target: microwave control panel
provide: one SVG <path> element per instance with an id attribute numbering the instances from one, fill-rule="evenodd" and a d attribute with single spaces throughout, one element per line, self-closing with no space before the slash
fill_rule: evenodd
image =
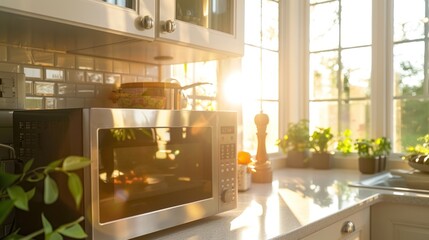
<path id="1" fill-rule="evenodd" d="M 219 183 L 220 203 L 220 210 L 224 211 L 232 209 L 236 207 L 237 197 L 237 180 L 236 176 L 237 171 L 236 150 L 237 145 L 236 144 L 237 139 L 236 134 L 236 126 L 221 126 L 220 131 L 220 153 Z"/>
<path id="2" fill-rule="evenodd" d="M 0 72 L 0 109 L 24 109 L 25 89 L 25 74 L 6 72 Z"/>

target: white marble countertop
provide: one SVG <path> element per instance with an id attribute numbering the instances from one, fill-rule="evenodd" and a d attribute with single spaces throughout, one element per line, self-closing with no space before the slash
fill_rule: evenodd
<path id="1" fill-rule="evenodd" d="M 423 194 L 352 187 L 348 186 L 348 183 L 365 179 L 373 175 L 361 175 L 358 170 L 340 169 L 324 170 L 302 169 L 284 169 L 274 171 L 273 182 L 270 184 L 253 184 L 248 191 L 239 193 L 238 200 L 238 207 L 233 210 L 211 217 L 137 238 L 152 240 L 176 240 L 180 239 L 187 240 L 232 239 L 236 240 L 243 239 L 247 240 L 258 239 L 297 239 L 324 227 L 328 226 L 338 220 L 373 204 L 382 201 L 395 201 L 429 205 L 429 194 Z"/>

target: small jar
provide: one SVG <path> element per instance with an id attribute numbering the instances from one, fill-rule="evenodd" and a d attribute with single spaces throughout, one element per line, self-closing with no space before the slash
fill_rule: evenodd
<path id="1" fill-rule="evenodd" d="M 237 177 L 238 187 L 238 191 L 247 191 L 251 186 L 251 177 L 252 175 L 248 165 L 240 164 L 238 164 L 237 169 Z"/>

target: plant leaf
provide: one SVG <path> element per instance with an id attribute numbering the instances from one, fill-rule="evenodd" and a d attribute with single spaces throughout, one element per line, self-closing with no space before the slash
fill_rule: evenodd
<path id="1" fill-rule="evenodd" d="M 19 179 L 21 175 L 6 173 L 8 172 L 1 172 L 0 175 L 0 189 L 5 189 L 13 184 L 13 183 Z"/>
<path id="2" fill-rule="evenodd" d="M 87 235 L 80 225 L 80 224 L 77 223 L 69 227 L 63 228 L 59 228 L 58 231 L 63 235 L 67 237 L 78 239 L 84 239 L 88 237 Z"/>
<path id="3" fill-rule="evenodd" d="M 48 175 L 46 175 L 46 177 L 44 181 L 44 200 L 45 204 L 51 204 L 55 202 L 58 198 L 59 193 L 58 191 L 58 187 L 55 181 Z"/>
<path id="4" fill-rule="evenodd" d="M 45 236 L 49 235 L 53 230 L 52 226 L 48 220 L 44 215 L 43 212 L 41 215 L 43 227 L 44 232 Z"/>
<path id="5" fill-rule="evenodd" d="M 69 173 L 68 176 L 68 186 L 69 190 L 73 196 L 77 207 L 79 207 L 82 197 L 83 190 L 82 189 L 82 184 L 80 179 L 78 175 L 74 173 Z"/>
<path id="6" fill-rule="evenodd" d="M 7 237 L 3 239 L 5 240 L 23 240 L 27 239 L 23 236 L 18 234 L 18 233 L 20 229 L 15 230 L 13 233 L 12 233 L 6 236 Z"/>
<path id="7" fill-rule="evenodd" d="M 48 164 L 46 167 L 44 172 L 46 173 L 60 166 L 63 160 L 61 159 L 54 161 Z"/>
<path id="8" fill-rule="evenodd" d="M 53 232 L 49 234 L 44 238 L 47 240 L 63 240 L 63 238 L 60 234 L 56 232 Z"/>
<path id="9" fill-rule="evenodd" d="M 29 210 L 28 203 L 28 198 L 27 194 L 22 187 L 18 186 L 12 186 L 8 188 L 7 187 L 7 191 L 9 196 L 11 200 L 13 200 L 15 207 L 19 208 L 19 209 L 27 211 Z"/>
<path id="10" fill-rule="evenodd" d="M 27 161 L 24 166 L 23 169 L 23 175 L 29 171 L 34 161 L 34 159 L 30 159 L 32 160 Z"/>
<path id="11" fill-rule="evenodd" d="M 27 196 L 27 199 L 30 200 L 34 197 L 36 190 L 35 188 L 32 189 L 26 192 Z"/>
<path id="12" fill-rule="evenodd" d="M 64 171 L 71 171 L 83 168 L 84 167 L 89 165 L 90 164 L 90 160 L 84 157 L 76 156 L 68 156 L 64 161 L 62 167 Z"/>
<path id="13" fill-rule="evenodd" d="M 14 204 L 13 200 L 8 199 L 4 199 L 0 201 L 0 225 L 4 224 L 3 223 L 9 215 L 13 209 L 14 208 Z"/>

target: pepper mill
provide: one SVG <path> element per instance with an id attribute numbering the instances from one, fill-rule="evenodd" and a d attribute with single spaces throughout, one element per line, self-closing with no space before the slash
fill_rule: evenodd
<path id="1" fill-rule="evenodd" d="M 272 183 L 272 174 L 271 163 L 268 158 L 265 142 L 267 133 L 266 132 L 267 126 L 269 122 L 269 118 L 268 115 L 261 112 L 261 113 L 256 115 L 254 119 L 255 123 L 257 127 L 257 134 L 258 144 L 257 151 L 255 159 L 254 167 L 254 171 L 252 174 L 252 181 L 256 183 Z"/>

